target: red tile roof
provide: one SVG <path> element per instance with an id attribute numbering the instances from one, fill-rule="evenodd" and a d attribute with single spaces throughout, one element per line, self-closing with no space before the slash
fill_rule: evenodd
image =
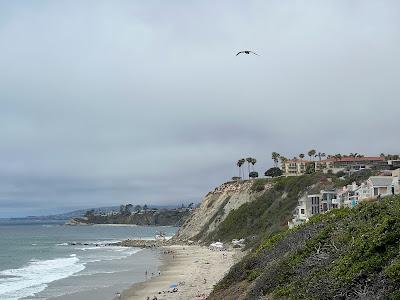
<path id="1" fill-rule="evenodd" d="M 329 159 L 321 160 L 321 162 L 353 162 L 372 161 L 385 161 L 385 158 L 383 157 L 343 157 L 340 159 L 331 158 Z"/>

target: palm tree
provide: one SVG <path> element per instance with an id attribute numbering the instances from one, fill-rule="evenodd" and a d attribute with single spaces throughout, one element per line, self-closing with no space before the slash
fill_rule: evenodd
<path id="1" fill-rule="evenodd" d="M 239 169 L 239 176 L 237 177 L 241 177 L 241 167 L 242 165 L 241 160 L 238 160 L 237 163 L 238 164 L 236 164 Z"/>
<path id="2" fill-rule="evenodd" d="M 304 159 L 305 155 L 302 153 L 300 154 L 299 155 L 300 159 Z"/>
<path id="3" fill-rule="evenodd" d="M 248 175 L 250 172 L 250 163 L 252 162 L 253 158 L 251 157 L 247 157 L 246 159 L 248 167 Z"/>
<path id="4" fill-rule="evenodd" d="M 242 168 L 241 168 L 244 163 L 245 163 L 245 159 L 243 158 L 241 159 L 239 159 L 237 163 L 237 165 L 239 169 L 239 176 L 240 178 L 241 176 L 243 180 L 244 179 L 243 177 L 245 176 L 242 177 Z"/>
<path id="5" fill-rule="evenodd" d="M 251 162 L 253 171 L 254 171 L 254 165 L 256 164 L 257 160 L 254 158 L 253 157 Z"/>
<path id="6" fill-rule="evenodd" d="M 286 157 L 282 156 L 280 156 L 279 158 L 283 164 L 284 163 L 288 160 Z"/>
<path id="7" fill-rule="evenodd" d="M 311 161 L 311 158 L 315 156 L 316 152 L 317 151 L 313 149 L 309 151 L 308 150 L 308 155 L 310 158 Z"/>
<path id="8" fill-rule="evenodd" d="M 275 166 L 276 167 L 277 167 L 279 160 L 280 154 L 276 152 L 272 152 L 272 158 L 274 162 Z"/>
<path id="9" fill-rule="evenodd" d="M 358 153 L 350 153 L 350 155 L 348 156 L 355 158 L 358 156 Z"/>
<path id="10" fill-rule="evenodd" d="M 319 157 L 319 161 L 321 161 L 321 158 L 326 156 L 326 154 L 325 153 L 317 152 L 319 153 L 315 155 L 315 157 Z"/>

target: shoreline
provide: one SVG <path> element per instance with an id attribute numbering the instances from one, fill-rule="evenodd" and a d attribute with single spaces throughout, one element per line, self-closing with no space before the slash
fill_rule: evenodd
<path id="1" fill-rule="evenodd" d="M 204 246 L 190 245 L 170 245 L 159 248 L 161 264 L 160 269 L 161 275 L 156 274 L 153 278 L 149 273 L 149 280 L 142 282 L 133 284 L 132 286 L 121 293 L 121 297 L 116 297 L 113 299 L 136 300 L 146 300 L 148 296 L 151 300 L 156 296 L 158 300 L 163 299 L 179 299 L 183 300 L 190 299 L 205 299 L 211 292 L 215 284 L 223 277 L 233 264 L 236 262 L 245 254 L 239 250 L 219 251 L 213 251 Z M 174 293 L 171 285 L 177 285 Z"/>

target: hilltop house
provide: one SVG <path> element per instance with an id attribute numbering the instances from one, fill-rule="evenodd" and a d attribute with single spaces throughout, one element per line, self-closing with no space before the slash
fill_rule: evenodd
<path id="1" fill-rule="evenodd" d="M 370 169 L 374 167 L 377 168 L 383 168 L 387 167 L 387 163 L 384 157 L 343 157 L 339 159 L 337 158 L 331 158 L 319 161 L 315 161 L 315 171 L 321 171 L 326 172 L 330 170 L 331 172 L 336 173 L 340 171 L 345 171 L 349 172 L 362 170 L 365 169 Z"/>
<path id="2" fill-rule="evenodd" d="M 367 181 L 367 185 L 369 190 L 369 194 L 371 198 L 374 197 L 383 196 L 394 195 L 398 189 L 399 181 L 398 177 L 388 176 L 371 176 Z"/>
<path id="3" fill-rule="evenodd" d="M 292 221 L 288 221 L 288 224 L 289 228 L 293 228 L 295 226 L 302 224 L 308 220 L 311 215 L 311 203 L 309 200 L 308 196 L 304 196 L 298 200 L 298 205 L 295 210 Z"/>
<path id="4" fill-rule="evenodd" d="M 314 164 L 315 171 L 320 172 L 331 172 L 336 173 L 340 171 L 352 172 L 361 170 L 374 168 L 383 169 L 388 167 L 388 163 L 384 157 L 346 157 L 339 158 L 331 158 L 322 160 L 314 161 L 309 160 L 295 159 L 289 160 L 282 162 L 281 167 L 282 171 L 285 176 L 296 176 L 305 174 L 307 164 Z M 392 161 L 393 165 L 397 161 Z"/>
<path id="5" fill-rule="evenodd" d="M 368 191 L 363 183 L 361 186 L 359 186 L 354 182 L 353 184 L 342 187 L 342 189 L 337 193 L 337 197 L 334 202 L 337 203 L 339 208 L 343 207 L 347 207 L 351 208 L 356 206 L 364 195 L 366 192 L 368 195 Z M 365 198 L 369 198 L 366 195 Z M 360 195 L 362 194 L 363 196 Z"/>
<path id="6" fill-rule="evenodd" d="M 400 160 L 388 160 L 388 164 L 390 169 L 395 170 L 399 168 L 400 168 Z"/>
<path id="7" fill-rule="evenodd" d="M 332 200 L 336 198 L 336 191 L 327 191 L 321 190 L 319 194 L 311 194 L 303 197 L 299 199 L 298 204 L 296 208 L 295 213 L 292 220 L 288 222 L 289 229 L 305 222 L 312 216 L 318 214 L 328 211 L 333 208 L 337 208 L 338 207 Z"/>
<path id="8" fill-rule="evenodd" d="M 353 208 L 361 202 L 366 199 L 381 197 L 397 194 L 400 194 L 400 168 L 391 172 L 391 176 L 372 176 L 365 182 L 358 185 L 354 182 L 350 185 L 345 186 L 336 191 L 332 190 L 321 190 L 319 194 L 311 194 L 301 197 L 299 200 L 292 220 L 288 222 L 289 229 L 308 221 L 308 219 L 314 215 L 327 212 L 332 209 L 346 207 Z"/>
<path id="9" fill-rule="evenodd" d="M 292 160 L 283 161 L 281 165 L 281 168 L 285 176 L 297 176 L 305 174 L 306 168 L 306 164 L 312 162 L 308 160 L 294 159 Z"/>

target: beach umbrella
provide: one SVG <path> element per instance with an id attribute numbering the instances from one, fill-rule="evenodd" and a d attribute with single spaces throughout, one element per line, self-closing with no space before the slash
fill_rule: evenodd
<path id="1" fill-rule="evenodd" d="M 177 284 L 176 283 L 172 283 L 170 286 L 170 288 L 177 288 Z"/>

